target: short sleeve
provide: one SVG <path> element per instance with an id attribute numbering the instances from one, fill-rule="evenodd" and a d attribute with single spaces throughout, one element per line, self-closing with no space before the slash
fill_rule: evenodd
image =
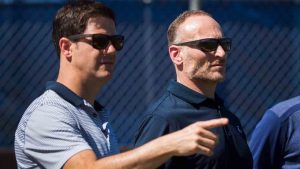
<path id="1" fill-rule="evenodd" d="M 258 124 L 253 133 L 250 142 L 250 148 L 253 156 L 254 164 L 254 169 L 260 169 L 273 168 L 274 166 L 278 166 L 277 162 L 281 162 L 278 158 L 280 155 L 281 148 L 279 142 L 280 144 L 280 120 L 276 114 L 270 110 L 268 110 L 265 114 L 262 119 Z"/>
<path id="2" fill-rule="evenodd" d="M 31 158 L 45 168 L 57 169 L 62 167 L 64 164 L 70 157 L 79 152 L 91 148 L 88 144 L 83 138 L 75 119 L 72 116 L 70 112 L 62 107 L 51 105 L 43 105 L 37 109 L 32 113 L 30 118 L 27 123 L 27 126 L 25 132 L 25 153 Z"/>

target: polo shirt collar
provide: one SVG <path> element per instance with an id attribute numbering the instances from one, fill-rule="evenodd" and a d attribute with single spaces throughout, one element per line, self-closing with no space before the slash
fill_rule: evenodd
<path id="1" fill-rule="evenodd" d="M 219 104 L 223 104 L 221 99 L 216 94 L 215 96 L 215 100 L 210 99 L 207 97 L 187 87 L 182 84 L 181 84 L 174 80 L 171 80 L 167 89 L 170 92 L 180 98 L 192 104 L 199 104 L 207 100 L 209 100 L 215 102 Z"/>
<path id="2" fill-rule="evenodd" d="M 68 88 L 62 84 L 58 82 L 54 81 L 49 81 L 51 82 L 47 82 L 46 87 L 47 90 L 52 90 L 54 91 L 60 96 L 64 99 L 66 100 L 75 106 L 78 107 L 82 105 L 85 105 L 84 100 L 84 99 L 79 96 L 72 91 Z M 94 107 L 96 111 L 100 111 L 103 110 L 103 106 L 96 101 L 95 100 Z"/>

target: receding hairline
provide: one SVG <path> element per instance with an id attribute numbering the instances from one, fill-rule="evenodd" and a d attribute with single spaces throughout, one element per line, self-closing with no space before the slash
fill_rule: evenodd
<path id="1" fill-rule="evenodd" d="M 186 11 L 182 13 L 169 25 L 167 33 L 168 43 L 169 46 L 173 44 L 178 40 L 177 37 L 178 37 L 177 34 L 179 27 L 181 27 L 184 23 L 188 19 L 195 16 L 206 16 L 213 19 L 214 21 L 214 18 L 208 13 L 202 10 L 192 10 L 190 11 Z"/>

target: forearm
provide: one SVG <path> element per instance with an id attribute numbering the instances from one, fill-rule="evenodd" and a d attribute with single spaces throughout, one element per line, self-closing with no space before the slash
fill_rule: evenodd
<path id="1" fill-rule="evenodd" d="M 168 145 L 168 143 L 166 139 L 162 137 L 162 138 L 154 140 L 138 148 L 116 155 L 108 157 L 98 160 L 95 164 L 100 168 L 129 169 L 151 169 L 159 167 L 162 164 L 172 156 L 174 152 L 172 146 Z"/>

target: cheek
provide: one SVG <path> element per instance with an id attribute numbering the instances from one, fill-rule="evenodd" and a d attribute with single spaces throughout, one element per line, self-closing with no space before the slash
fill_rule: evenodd
<path id="1" fill-rule="evenodd" d="M 187 69 L 204 69 L 208 67 L 209 66 L 209 62 L 208 58 L 205 53 L 197 49 L 187 49 L 189 50 L 184 50 L 182 54 L 182 57 L 184 61 L 184 65 L 186 68 Z"/>
<path id="2" fill-rule="evenodd" d="M 209 67 L 209 60 L 208 62 L 207 58 L 200 56 L 192 56 L 188 58 L 187 57 L 186 63 L 191 67 L 199 69 L 203 69 Z"/>

